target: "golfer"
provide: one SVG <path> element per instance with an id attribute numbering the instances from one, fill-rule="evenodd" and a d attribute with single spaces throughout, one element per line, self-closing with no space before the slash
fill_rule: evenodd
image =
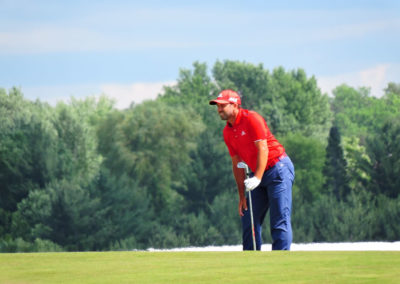
<path id="1" fill-rule="evenodd" d="M 223 136 L 231 157 L 233 172 L 237 185 L 239 197 L 239 213 L 241 217 L 242 225 L 243 250 L 253 250 L 252 231 L 248 200 L 245 195 L 245 190 L 251 192 L 256 244 L 256 249 L 261 251 L 261 226 L 269 208 L 270 211 L 270 229 L 273 242 L 271 250 L 290 250 L 292 239 L 291 217 L 292 187 L 294 179 L 294 167 L 284 148 L 271 133 L 264 119 L 256 112 L 241 108 L 241 99 L 237 92 L 230 90 L 223 90 L 216 99 L 210 101 L 209 104 L 217 106 L 218 113 L 222 120 L 228 121 L 223 131 Z M 237 168 L 237 164 L 242 161 L 246 163 L 254 174 L 249 178 L 245 179 L 245 173 L 243 169 Z"/>

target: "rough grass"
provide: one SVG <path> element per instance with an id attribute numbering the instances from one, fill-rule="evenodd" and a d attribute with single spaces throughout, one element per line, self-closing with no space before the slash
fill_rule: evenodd
<path id="1" fill-rule="evenodd" d="M 349 252 L 344 252 L 90 252 L 68 253 L 32 253 L 0 254 L 0 283 L 399 283 L 400 275 L 400 252 Z"/>

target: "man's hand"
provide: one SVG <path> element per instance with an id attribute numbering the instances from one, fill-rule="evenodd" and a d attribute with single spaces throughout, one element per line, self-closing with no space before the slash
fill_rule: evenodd
<path id="1" fill-rule="evenodd" d="M 260 184 L 261 180 L 254 176 L 254 177 L 246 179 L 244 182 L 246 189 L 246 191 L 250 191 L 254 189 Z"/>
<path id="2" fill-rule="evenodd" d="M 239 214 L 240 216 L 244 216 L 243 209 L 246 211 L 247 211 L 247 204 L 245 196 L 244 198 L 240 198 L 239 203 Z"/>

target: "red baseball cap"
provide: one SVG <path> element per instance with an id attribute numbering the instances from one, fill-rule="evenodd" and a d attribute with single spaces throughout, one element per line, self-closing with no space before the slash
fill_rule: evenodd
<path id="1" fill-rule="evenodd" d="M 209 104 L 212 105 L 219 104 L 217 103 L 223 104 L 234 103 L 240 105 L 241 105 L 241 101 L 240 97 L 238 93 L 232 90 L 228 89 L 226 89 L 219 93 L 219 94 L 216 99 L 210 101 Z"/>

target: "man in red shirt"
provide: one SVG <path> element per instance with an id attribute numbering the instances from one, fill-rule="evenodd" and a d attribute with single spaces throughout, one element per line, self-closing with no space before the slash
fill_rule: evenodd
<path id="1" fill-rule="evenodd" d="M 250 214 L 248 210 L 248 200 L 245 196 L 245 190 L 251 194 L 254 220 L 254 225 L 257 251 L 261 249 L 261 227 L 268 210 L 270 210 L 270 225 L 273 250 L 290 250 L 292 239 L 291 217 L 292 187 L 294 179 L 294 168 L 290 158 L 286 155 L 284 147 L 280 144 L 270 131 L 265 121 L 258 113 L 241 108 L 241 98 L 234 90 L 223 90 L 215 100 L 211 100 L 209 104 L 216 105 L 221 119 L 228 121 L 223 131 L 223 136 L 232 160 L 233 173 L 237 184 L 239 196 L 239 212 L 242 221 L 243 239 L 243 250 L 253 250 L 252 233 Z M 253 172 L 253 176 L 246 179 L 244 169 L 237 168 L 237 164 L 241 161 L 245 162 Z"/>

